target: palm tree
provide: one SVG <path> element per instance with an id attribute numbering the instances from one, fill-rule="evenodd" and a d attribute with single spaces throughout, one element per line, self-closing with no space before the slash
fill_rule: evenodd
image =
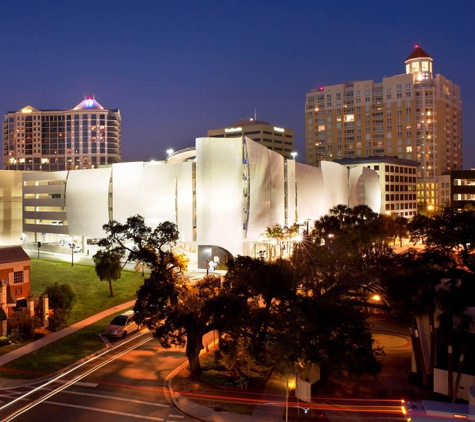
<path id="1" fill-rule="evenodd" d="M 351 210 L 348 206 L 341 204 L 333 207 L 329 210 L 330 214 L 338 217 L 339 221 L 341 226 L 350 215 L 350 210 Z"/>
<path id="2" fill-rule="evenodd" d="M 121 259 L 123 256 L 123 254 L 117 251 L 105 250 L 100 250 L 92 257 L 95 264 L 95 270 L 97 275 L 101 281 L 107 280 L 109 284 L 110 294 L 112 298 L 113 292 L 112 281 L 116 280 L 120 277 L 122 268 Z"/>
<path id="3" fill-rule="evenodd" d="M 282 240 L 284 235 L 283 232 L 283 228 L 280 224 L 276 224 L 272 227 L 267 227 L 265 233 L 266 237 L 270 240 L 271 244 L 271 247 L 269 255 L 269 260 L 272 260 L 273 256 L 272 251 L 274 251 L 274 256 L 275 254 L 275 248 L 278 241 Z"/>

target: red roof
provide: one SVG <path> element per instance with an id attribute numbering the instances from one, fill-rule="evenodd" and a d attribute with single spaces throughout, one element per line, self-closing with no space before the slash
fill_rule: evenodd
<path id="1" fill-rule="evenodd" d="M 422 48 L 418 47 L 416 47 L 413 51 L 405 60 L 406 61 L 413 59 L 425 57 L 432 58 L 430 55 L 425 52 Z"/>
<path id="2" fill-rule="evenodd" d="M 0 246 L 0 264 L 18 262 L 30 260 L 30 258 L 26 252 L 24 251 L 22 247 L 18 246 Z"/>

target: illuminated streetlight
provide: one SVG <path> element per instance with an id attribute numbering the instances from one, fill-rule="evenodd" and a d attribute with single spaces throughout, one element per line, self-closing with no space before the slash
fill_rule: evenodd
<path id="1" fill-rule="evenodd" d="M 166 152 L 168 156 L 172 155 L 174 152 L 174 150 L 172 149 L 167 149 Z"/>
<path id="2" fill-rule="evenodd" d="M 290 152 L 292 153 L 290 154 L 295 161 L 295 159 L 296 155 L 297 157 L 297 152 L 293 151 L 294 152 Z"/>
<path id="3" fill-rule="evenodd" d="M 71 249 L 71 266 L 74 266 L 74 253 L 75 245 L 73 242 L 72 244 L 73 240 L 72 237 L 69 244 L 69 245 Z"/>

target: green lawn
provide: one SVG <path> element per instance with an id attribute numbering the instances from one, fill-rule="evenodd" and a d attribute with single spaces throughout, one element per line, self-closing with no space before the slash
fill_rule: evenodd
<path id="1" fill-rule="evenodd" d="M 105 347 L 105 345 L 99 335 L 116 313 L 67 336 L 19 358 L 4 365 L 0 369 L 0 377 L 14 379 L 27 379 L 36 378 L 50 374 L 60 370 Z"/>
<path id="2" fill-rule="evenodd" d="M 76 294 L 77 301 L 74 305 L 69 323 L 70 325 L 102 311 L 135 299 L 137 290 L 143 283 L 144 278 L 138 273 L 123 270 L 120 280 L 113 282 L 114 297 L 110 297 L 108 283 L 100 281 L 95 273 L 94 267 L 82 265 L 71 265 L 67 263 L 33 259 L 31 259 L 31 295 L 40 296 L 47 286 L 56 282 L 60 284 L 66 283 L 70 285 Z M 98 335 L 113 317 L 113 315 L 105 319 L 89 326 L 23 357 L 15 360 L 0 368 L 0 377 L 13 378 L 32 378 L 47 374 L 63 368 L 92 353 L 103 348 L 104 344 Z M 0 356 L 24 345 L 8 345 L 0 348 Z"/>
<path id="3" fill-rule="evenodd" d="M 129 301 L 135 299 L 137 290 L 143 283 L 144 278 L 139 273 L 127 271 L 123 271 L 120 279 L 113 282 L 114 297 L 109 297 L 109 286 L 107 282 L 101 282 L 95 273 L 94 266 L 76 265 L 72 266 L 67 263 L 33 259 L 31 261 L 31 295 L 36 296 L 40 296 L 47 286 L 56 282 L 60 284 L 67 283 L 72 287 L 76 295 L 77 302 L 74 305 L 69 323 L 71 325 L 101 311 Z"/>

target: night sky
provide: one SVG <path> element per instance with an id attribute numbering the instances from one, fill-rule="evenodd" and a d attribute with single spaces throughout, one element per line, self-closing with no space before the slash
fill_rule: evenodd
<path id="1" fill-rule="evenodd" d="M 179 149 L 194 146 L 196 137 L 205 136 L 208 129 L 228 126 L 239 119 L 253 116 L 256 108 L 258 119 L 295 130 L 297 161 L 305 162 L 304 127 L 305 94 L 314 88 L 359 79 L 372 79 L 380 83 L 382 77 L 405 73 L 404 61 L 417 43 L 434 58 L 434 70 L 461 86 L 463 105 L 463 122 L 464 168 L 475 167 L 475 0 L 367 1 L 288 0 L 276 1 L 138 0 L 26 1 L 0 0 L 0 43 L 2 50 L 0 73 L 0 114 L 18 110 L 28 105 L 41 109 L 67 109 L 76 106 L 87 95 L 95 95 L 96 100 L 106 108 L 120 108 L 123 120 L 123 161 L 145 161 L 165 158 L 167 148 Z"/>

